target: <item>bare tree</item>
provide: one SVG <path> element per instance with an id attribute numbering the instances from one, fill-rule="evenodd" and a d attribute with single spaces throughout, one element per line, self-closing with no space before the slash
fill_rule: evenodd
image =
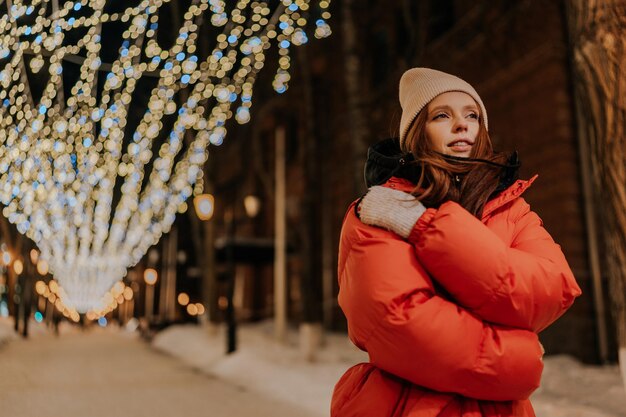
<path id="1" fill-rule="evenodd" d="M 602 233 L 604 241 L 604 260 L 611 298 L 611 308 L 617 328 L 617 337 L 622 374 L 626 381 L 626 152 L 625 147 L 626 109 L 626 4 L 623 0 L 567 0 L 567 10 L 573 57 L 575 94 L 582 139 L 585 143 L 590 163 L 592 180 L 596 191 L 595 200 L 602 223 Z"/>

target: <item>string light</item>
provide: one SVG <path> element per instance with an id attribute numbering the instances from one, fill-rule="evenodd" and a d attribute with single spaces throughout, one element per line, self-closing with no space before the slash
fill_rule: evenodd
<path id="1" fill-rule="evenodd" d="M 135 297 L 132 288 L 125 285 L 122 281 L 118 281 L 109 290 L 105 292 L 94 306 L 86 312 L 86 317 L 90 320 L 95 320 L 106 315 L 125 302 L 130 301 Z M 79 311 L 67 304 L 68 295 L 64 288 L 60 286 L 56 280 L 50 280 L 47 284 L 41 280 L 36 282 L 35 287 L 36 293 L 47 299 L 62 314 L 69 319 L 78 322 L 80 318 Z"/>
<path id="2" fill-rule="evenodd" d="M 226 137 L 226 121 L 232 117 L 240 124 L 249 122 L 255 78 L 265 64 L 267 50 L 277 44 L 280 63 L 272 84 L 278 94 L 289 88 L 290 47 L 308 43 L 307 28 L 312 27 L 316 38 L 330 36 L 328 1 L 284 0 L 270 7 L 270 1 L 240 0 L 234 3 L 217 0 L 193 0 L 183 15 L 184 20 L 171 45 L 161 44 L 158 36 L 160 16 L 170 0 L 144 0 L 119 12 L 109 12 L 105 0 L 68 1 L 60 5 L 50 0 L 14 1 L 4 1 L 7 12 L 0 17 L 0 194 L 3 215 L 36 243 L 64 293 L 63 306 L 70 312 L 104 311 L 103 297 L 109 294 L 115 304 L 123 294 L 112 295 L 111 289 L 171 227 L 177 213 L 186 211 L 188 197 L 202 194 L 202 166 L 208 157 L 208 145 L 220 146 Z M 102 62 L 102 32 L 111 22 L 124 27 L 117 58 L 109 65 Z M 153 80 L 145 111 L 138 122 L 129 118 L 129 110 L 141 82 L 149 78 Z M 197 43 L 203 24 L 216 33 L 214 47 L 206 57 L 199 55 Z M 68 61 L 79 66 L 78 80 L 68 89 L 64 75 Z M 42 90 L 33 95 L 29 82 L 29 73 L 46 80 Z"/>
<path id="3" fill-rule="evenodd" d="M 36 281 L 35 288 L 36 293 L 45 298 L 62 314 L 67 318 L 77 323 L 80 319 L 79 312 L 74 308 L 67 305 L 65 300 L 67 300 L 67 294 L 63 288 L 59 286 L 57 281 L 51 280 L 47 284 L 43 281 Z"/>
<path id="4" fill-rule="evenodd" d="M 22 262 L 20 259 L 16 259 L 13 264 L 14 272 L 18 275 L 22 274 L 23 270 L 24 267 Z"/>

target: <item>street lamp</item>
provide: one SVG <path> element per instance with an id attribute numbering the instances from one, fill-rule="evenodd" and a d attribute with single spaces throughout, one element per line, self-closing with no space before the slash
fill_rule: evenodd
<path id="1" fill-rule="evenodd" d="M 152 268 L 147 268 L 144 272 L 144 279 L 145 283 L 149 285 L 153 285 L 156 284 L 158 278 L 158 274 L 156 270 Z"/>
<path id="2" fill-rule="evenodd" d="M 145 301 L 146 316 L 149 325 L 152 318 L 154 309 L 153 305 L 154 301 L 154 286 L 156 283 L 158 278 L 158 274 L 156 270 L 152 268 L 146 268 L 143 275 L 146 286 Z"/>
<path id="3" fill-rule="evenodd" d="M 258 214 L 260 210 L 261 204 L 259 197 L 253 195 L 249 195 L 244 198 L 244 205 L 246 213 L 250 218 L 254 218 Z"/>

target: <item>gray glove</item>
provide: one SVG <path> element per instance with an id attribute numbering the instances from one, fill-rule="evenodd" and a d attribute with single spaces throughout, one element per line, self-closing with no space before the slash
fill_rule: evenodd
<path id="1" fill-rule="evenodd" d="M 381 186 L 373 186 L 362 199 L 358 208 L 359 216 L 362 222 L 369 225 L 381 227 L 396 233 L 406 239 L 409 235 L 415 224 L 421 216 L 426 210 L 425 206 L 411 194 L 401 191 Z"/>

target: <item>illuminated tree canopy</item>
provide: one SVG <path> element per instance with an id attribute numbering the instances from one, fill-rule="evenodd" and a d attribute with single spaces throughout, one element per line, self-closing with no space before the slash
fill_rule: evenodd
<path id="1" fill-rule="evenodd" d="M 3 215 L 36 243 L 60 287 L 59 293 L 63 307 L 73 312 L 103 314 L 116 307 L 107 294 L 171 226 L 177 213 L 187 210 L 186 199 L 202 191 L 202 167 L 207 158 L 209 145 L 220 145 L 226 136 L 226 121 L 233 116 L 240 124 L 249 121 L 255 79 L 273 48 L 278 55 L 278 68 L 272 85 L 279 94 L 288 89 L 291 46 L 306 44 L 310 33 L 319 39 L 330 35 L 328 1 L 289 0 L 275 1 L 238 1 L 198 0 L 174 2 L 167 0 L 122 1 L 88 0 L 77 1 L 45 0 L 20 1 L 0 0 L 0 199 Z"/>

